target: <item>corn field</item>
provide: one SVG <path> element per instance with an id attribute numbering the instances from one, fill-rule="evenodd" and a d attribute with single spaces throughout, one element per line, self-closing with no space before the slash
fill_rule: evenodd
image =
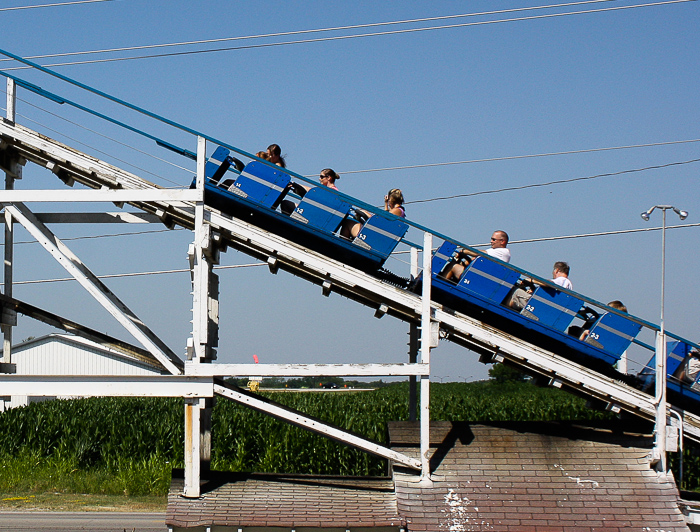
<path id="1" fill-rule="evenodd" d="M 182 399 L 100 398 L 35 403 L 0 414 L 0 493 L 55 491 L 136 495 L 161 495 L 168 492 L 172 468 L 183 468 L 183 403 Z M 219 398 L 213 410 L 212 470 L 342 475 L 383 475 L 387 473 L 386 461 Z M 431 384 L 431 419 L 436 420 L 465 421 L 538 421 L 604 419 L 610 416 L 587 408 L 583 400 L 555 389 L 541 389 L 526 383 L 479 383 Z M 272 400 L 380 443 L 387 443 L 387 421 L 408 419 L 408 383 L 399 383 L 379 390 L 335 393 L 299 393 L 267 392 L 263 394 Z"/>

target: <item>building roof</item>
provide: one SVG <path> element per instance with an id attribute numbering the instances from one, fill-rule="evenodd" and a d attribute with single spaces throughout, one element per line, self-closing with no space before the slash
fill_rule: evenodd
<path id="1" fill-rule="evenodd" d="M 166 523 L 176 529 L 203 526 L 264 529 L 277 527 L 358 530 L 369 528 L 414 531 L 437 531 L 548 532 L 561 531 L 584 532 L 640 530 L 689 531 L 678 505 L 678 491 L 672 478 L 659 477 L 649 466 L 648 455 L 651 443 L 647 425 L 626 425 L 618 421 L 614 430 L 603 426 L 593 428 L 561 423 L 518 423 L 484 424 L 433 422 L 430 429 L 432 478 L 426 482 L 414 471 L 395 465 L 392 479 L 214 473 L 200 501 L 180 498 L 183 486 L 182 477 L 174 477 L 168 501 Z M 392 449 L 419 457 L 419 427 L 417 423 L 391 422 L 389 429 Z"/>
<path id="2" fill-rule="evenodd" d="M 165 521 L 168 526 L 186 528 L 199 526 L 240 528 L 249 527 L 325 528 L 330 526 L 357 529 L 390 528 L 396 530 L 404 523 L 397 513 L 395 498 L 393 496 L 393 482 L 387 478 L 371 478 L 261 474 L 222 473 L 210 472 L 207 484 L 203 487 L 201 499 L 188 500 L 179 496 L 183 489 L 182 470 L 174 472 Z"/>
<path id="3" fill-rule="evenodd" d="M 672 478 L 660 477 L 649 466 L 648 456 L 651 440 L 650 436 L 621 430 L 597 429 L 559 423 L 507 423 L 499 424 L 431 423 L 431 446 L 435 446 L 431 459 L 432 481 L 421 483 L 413 472 L 395 467 L 395 487 L 399 514 L 406 519 L 408 531 L 428 530 L 514 532 L 544 532 L 567 531 L 584 532 L 638 530 L 689 531 L 678 506 L 678 491 Z M 392 423 L 389 429 L 394 450 L 416 455 L 420 435 L 414 423 Z"/>
<path id="4" fill-rule="evenodd" d="M 23 359 L 31 353 L 36 359 L 42 371 L 55 374 L 62 374 L 66 372 L 65 361 L 66 357 L 82 354 L 87 355 L 78 366 L 76 374 L 101 374 L 110 373 L 104 369 L 108 361 L 118 364 L 124 364 L 151 373 L 164 373 L 162 366 L 145 351 L 139 348 L 133 348 L 132 352 L 128 352 L 115 345 L 103 344 L 77 335 L 58 333 L 53 333 L 39 337 L 33 337 L 12 346 L 12 356 L 18 363 L 17 373 L 21 374 L 34 373 L 35 369 Z M 52 349 L 42 349 L 50 345 Z"/>

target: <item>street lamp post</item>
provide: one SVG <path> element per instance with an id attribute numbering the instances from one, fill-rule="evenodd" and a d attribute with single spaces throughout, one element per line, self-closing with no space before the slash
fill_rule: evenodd
<path id="1" fill-rule="evenodd" d="M 647 222 L 652 212 L 656 209 L 662 210 L 662 242 L 661 265 L 661 296 L 660 329 L 656 339 L 655 350 L 656 372 L 656 395 L 655 402 L 656 408 L 655 431 L 655 450 L 658 458 L 656 471 L 667 473 L 666 444 L 666 421 L 667 417 L 666 386 L 667 377 L 666 372 L 666 347 L 664 315 L 665 281 L 665 246 L 666 210 L 672 209 L 683 221 L 689 214 L 670 205 L 655 205 L 640 215 Z"/>

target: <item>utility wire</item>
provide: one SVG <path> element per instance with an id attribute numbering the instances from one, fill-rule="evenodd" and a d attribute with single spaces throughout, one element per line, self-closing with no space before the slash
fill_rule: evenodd
<path id="1" fill-rule="evenodd" d="M 139 272 L 119 274 L 110 274 L 95 276 L 100 279 L 118 278 L 154 275 L 191 272 L 191 269 L 174 269 L 170 270 L 164 270 L 145 272 Z M 37 280 L 17 281 L 12 282 L 14 285 L 33 284 L 52 282 L 58 282 L 75 281 L 76 279 L 72 277 L 60 278 Z M 267 262 L 263 262 L 259 263 L 253 263 L 237 265 L 214 266 L 213 269 L 217 270 L 242 268 L 262 266 L 267 266 Z"/>
<path id="2" fill-rule="evenodd" d="M 186 229 L 179 227 L 172 229 L 164 229 L 150 230 L 116 233 L 97 235 L 87 235 L 74 237 L 60 238 L 63 242 L 94 239 L 115 237 L 143 235 L 161 233 L 172 231 L 181 231 Z M 36 244 L 37 240 L 29 240 L 27 241 L 19 241 L 13 242 L 13 245 L 32 244 Z M 6 246 L 4 242 L 0 242 L 0 247 Z"/>
<path id="3" fill-rule="evenodd" d="M 586 149 L 508 156 L 429 163 L 355 170 L 342 170 L 337 173 L 344 175 L 389 171 L 429 168 L 446 166 L 525 159 L 600 152 L 666 146 L 700 142 L 700 138 L 671 141 L 667 141 Z M 71 121 L 22 99 L 19 100 L 24 103 L 57 118 L 126 147 L 192 174 L 191 170 L 145 152 L 88 128 L 78 123 Z M 147 172 L 173 184 L 179 184 L 155 174 Z M 317 174 L 310 174 L 303 177 L 314 178 Z M 39 123 L 25 116 L 19 115 L 35 123 Z M 5 90 L 0 89 L 0 93 L 7 94 Z M 0 110 L 6 110 L 1 105 Z"/>
<path id="4" fill-rule="evenodd" d="M 56 114 L 20 98 L 23 103 L 42 111 L 58 119 L 115 143 L 121 146 L 184 171 L 194 174 L 191 170 L 156 156 L 113 138 L 86 127 L 78 123 Z M 82 142 L 61 132 L 51 128 L 25 115 L 19 114 L 17 115 L 46 129 L 84 146 L 88 147 L 98 153 L 111 157 L 115 160 L 125 164 L 140 171 L 174 185 L 181 186 L 181 183 L 176 182 L 153 172 L 147 170 Z"/>
<path id="5" fill-rule="evenodd" d="M 692 159 L 692 160 L 668 163 L 635 169 L 631 169 L 594 175 L 561 180 L 557 180 L 541 183 L 495 189 L 484 191 L 432 198 L 420 200 L 408 201 L 404 204 L 411 204 L 424 203 L 438 201 L 496 193 L 542 187 L 547 186 L 601 178 L 645 171 L 655 169 L 665 168 L 673 166 L 689 164 L 699 162 L 700 159 Z"/>
<path id="6" fill-rule="evenodd" d="M 436 30 L 450 29 L 485 25 L 512 22 L 516 22 L 565 16 L 587 14 L 638 8 L 658 6 L 699 1 L 697 0 L 668 0 L 664 1 L 623 6 L 538 15 L 505 19 L 426 27 L 358 34 L 286 41 L 274 43 L 265 43 L 191 51 L 132 56 L 128 57 L 66 62 L 43 65 L 45 67 L 57 67 L 111 62 L 144 59 L 148 59 L 240 50 L 322 42 L 368 37 L 402 34 Z M 21 70 L 33 67 L 29 66 L 5 68 L 4 71 Z"/>
<path id="7" fill-rule="evenodd" d="M 654 143 L 639 144 L 576 150 L 509 156 L 444 162 L 377 168 L 371 169 L 339 171 L 342 175 L 352 174 L 376 172 L 425 168 L 476 163 L 506 161 L 511 160 L 534 158 L 600 152 L 638 148 L 655 147 L 680 144 L 700 142 L 700 139 L 690 139 L 686 140 L 658 142 Z M 304 177 L 315 177 L 315 174 L 310 176 Z"/>
<path id="8" fill-rule="evenodd" d="M 584 1 L 520 8 L 443 16 L 364 24 L 342 26 L 262 34 L 181 42 L 116 48 L 86 51 L 38 55 L 25 57 L 32 60 L 93 54 L 143 50 L 149 49 L 207 44 L 233 41 L 297 35 L 384 26 L 453 19 L 459 18 L 509 13 L 542 9 L 549 9 L 579 5 L 616 1 L 620 0 L 586 0 Z M 12 59 L 7 58 L 0 61 L 11 61 Z"/>
<path id="9" fill-rule="evenodd" d="M 34 5 L 24 6 L 10 7 L 0 8 L 0 12 L 8 11 L 31 9 L 50 7 L 57 7 L 81 4 L 102 2 L 109 1 L 113 0 L 76 0 L 74 1 L 48 4 Z"/>
<path id="10" fill-rule="evenodd" d="M 581 234 L 518 240 L 509 241 L 509 245 L 521 243 L 532 243 L 559 240 L 591 237 L 606 236 L 662 230 L 662 227 L 650 227 L 652 228 L 633 229 Z M 134 277 L 142 276 L 181 273 L 190 273 L 191 269 L 173 269 L 169 270 L 161 270 L 157 271 L 99 275 L 99 279 Z M 13 282 L 14 285 L 18 285 L 37 284 L 41 283 L 75 281 L 73 277 L 60 278 L 36 280 L 18 281 Z M 213 269 L 220 270 L 267 266 L 267 262 L 252 263 L 235 265 L 214 266 Z M 700 223 L 684 224 L 666 226 L 667 230 L 683 228 L 700 227 Z M 476 248 L 489 246 L 489 244 L 475 244 L 470 246 Z M 408 251 L 394 253 L 401 254 L 409 253 Z"/>
<path id="11" fill-rule="evenodd" d="M 634 169 L 630 169 L 593 175 L 518 186 L 461 194 L 409 201 L 405 202 L 406 205 L 411 204 L 425 203 L 511 191 L 522 190 L 595 179 L 670 167 L 700 162 L 699 158 L 685 161 L 679 161 Z M 509 160 L 570 154 L 588 153 L 592 152 L 668 145 L 699 142 L 700 138 L 680 141 L 673 141 L 614 147 L 588 149 L 515 156 L 440 163 L 436 163 L 381 169 L 339 172 L 344 174 L 388 170 L 446 165 L 451 164 L 466 164 L 470 163 Z M 175 184 L 177 184 L 149 171 L 140 169 L 145 172 Z M 132 166 L 129 162 L 116 159 Z M 84 146 L 82 142 L 72 139 Z M 77 126 L 82 127 L 72 122 L 67 121 Z M 120 144 L 117 140 L 109 139 Z M 30 121 L 36 122 L 24 116 Z M 313 177 L 311 174 L 305 177 Z M 99 153 L 105 153 L 98 150 Z"/>

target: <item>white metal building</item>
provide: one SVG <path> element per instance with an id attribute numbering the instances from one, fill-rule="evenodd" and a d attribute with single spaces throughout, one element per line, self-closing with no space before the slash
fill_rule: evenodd
<path id="1" fill-rule="evenodd" d="M 137 359 L 117 349 L 108 347 L 81 337 L 65 334 L 51 334 L 22 342 L 12 347 L 12 358 L 16 366 L 16 374 L 23 375 L 142 375 L 163 373 L 155 366 Z M 0 389 L 0 411 L 17 406 L 23 406 L 35 401 L 47 400 L 47 397 L 11 396 L 3 396 Z M 65 395 L 57 398 L 67 398 Z"/>

